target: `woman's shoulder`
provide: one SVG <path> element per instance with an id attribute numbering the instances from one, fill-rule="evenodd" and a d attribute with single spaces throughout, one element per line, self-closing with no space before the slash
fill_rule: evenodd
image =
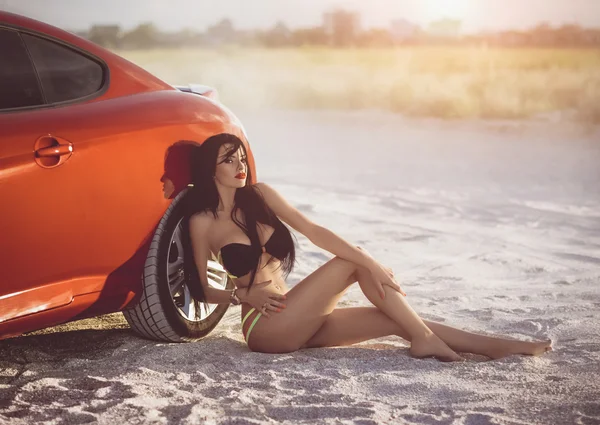
<path id="1" fill-rule="evenodd" d="M 276 190 L 270 185 L 264 182 L 257 182 L 252 186 L 256 192 L 260 193 L 260 194 L 267 202 L 271 202 L 280 200 L 284 200 L 280 193 Z"/>
<path id="2" fill-rule="evenodd" d="M 204 228 L 212 226 L 215 220 L 214 214 L 208 210 L 200 211 L 196 212 L 189 217 L 190 226 L 197 227 L 204 227 Z"/>
<path id="3" fill-rule="evenodd" d="M 251 187 L 256 191 L 263 192 L 266 190 L 272 190 L 270 186 L 264 182 L 255 182 Z"/>

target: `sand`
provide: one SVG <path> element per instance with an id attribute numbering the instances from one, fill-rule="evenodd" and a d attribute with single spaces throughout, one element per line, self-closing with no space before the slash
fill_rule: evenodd
<path id="1" fill-rule="evenodd" d="M 425 318 L 472 331 L 529 340 L 552 338 L 554 351 L 538 357 L 516 355 L 493 361 L 477 355 L 466 355 L 468 362 L 445 364 L 432 359 L 419 360 L 409 357 L 407 342 L 393 335 L 348 347 L 309 349 L 289 354 L 263 354 L 249 351 L 241 335 L 240 308 L 231 308 L 216 329 L 199 343 L 169 344 L 143 340 L 132 333 L 120 313 L 75 322 L 0 342 L 0 423 L 25 424 L 133 423 L 137 424 L 196 423 L 221 424 L 297 423 L 354 424 L 600 424 L 600 131 L 547 120 L 528 122 L 445 122 L 434 120 L 410 120 L 383 112 L 240 111 L 256 156 L 260 179 L 269 183 L 314 221 L 330 229 L 348 241 L 365 247 L 378 261 L 394 269 L 412 307 Z M 289 278 L 290 287 L 332 257 L 298 234 L 298 265 Z M 370 305 L 355 283 L 340 301 L 339 308 Z"/>

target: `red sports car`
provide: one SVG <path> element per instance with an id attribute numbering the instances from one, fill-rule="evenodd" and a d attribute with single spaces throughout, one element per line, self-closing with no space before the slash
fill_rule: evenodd
<path id="1" fill-rule="evenodd" d="M 241 123 L 229 110 L 215 99 L 215 91 L 203 86 L 172 86 L 117 55 L 76 35 L 32 19 L 0 11 L 0 197 L 2 204 L 0 215 L 0 339 L 69 321 L 122 310 L 133 330 L 146 337 L 169 341 L 190 341 L 203 337 L 215 327 L 227 309 L 227 305 L 204 304 L 192 298 L 183 276 L 183 255 L 180 234 L 183 215 L 178 202 L 184 193 L 187 162 L 183 140 L 201 142 L 214 134 L 231 132 L 245 143 L 252 175 L 256 176 L 254 161 Z M 209 261 L 210 283 L 220 288 L 234 287 L 217 261 Z M 167 182 L 171 192 L 164 196 L 161 192 L 162 182 Z"/>

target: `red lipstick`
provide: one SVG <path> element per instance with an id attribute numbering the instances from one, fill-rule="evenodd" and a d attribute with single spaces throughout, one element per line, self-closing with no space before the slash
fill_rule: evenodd
<path id="1" fill-rule="evenodd" d="M 244 179 L 246 178 L 246 174 L 244 173 L 240 173 L 236 175 L 235 178 L 240 179 Z"/>

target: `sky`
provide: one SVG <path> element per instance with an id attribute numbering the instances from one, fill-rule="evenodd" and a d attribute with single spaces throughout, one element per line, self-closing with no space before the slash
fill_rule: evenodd
<path id="1" fill-rule="evenodd" d="M 575 23 L 583 26 L 600 28 L 600 0 L 167 0 L 0 0 L 0 9 L 22 14 L 68 30 L 84 30 L 95 24 L 117 24 L 127 30 L 145 22 L 153 22 L 163 31 L 175 31 L 187 28 L 200 31 L 224 18 L 230 18 L 238 29 L 265 29 L 274 26 L 279 20 L 291 28 L 316 26 L 322 24 L 322 13 L 338 8 L 360 12 L 362 28 L 379 27 L 388 28 L 392 19 L 406 19 L 423 26 L 434 20 L 446 17 L 462 19 L 463 33 L 476 32 L 483 30 L 523 29 L 532 27 L 541 22 L 559 25 L 566 23 Z"/>

